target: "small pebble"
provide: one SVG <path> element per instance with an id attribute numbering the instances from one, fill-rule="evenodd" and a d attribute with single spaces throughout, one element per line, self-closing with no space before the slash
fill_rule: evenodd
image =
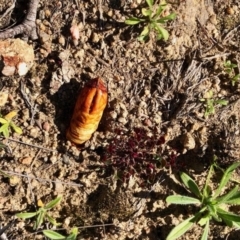
<path id="1" fill-rule="evenodd" d="M 227 6 L 226 12 L 227 14 L 232 15 L 234 14 L 234 12 L 233 8 L 229 6 L 228 8 Z"/>
<path id="2" fill-rule="evenodd" d="M 91 40 L 92 38 L 92 42 L 96 43 L 99 42 L 100 39 L 99 38 L 98 34 L 94 32 L 92 34 Z"/>
<path id="3" fill-rule="evenodd" d="M 58 40 L 59 44 L 62 44 L 60 45 L 65 46 L 65 38 L 61 35 Z"/>
<path id="4" fill-rule="evenodd" d="M 37 128 L 32 128 L 31 130 L 30 128 L 29 134 L 31 137 L 36 138 L 39 136 L 39 132 Z"/>
<path id="5" fill-rule="evenodd" d="M 49 160 L 50 160 L 52 164 L 56 163 L 58 159 L 57 156 L 53 155 L 54 156 L 51 156 Z"/>
<path id="6" fill-rule="evenodd" d="M 49 132 L 50 128 L 50 125 L 48 121 L 47 121 L 43 123 L 42 128 L 44 130 L 47 132 Z"/>
<path id="7" fill-rule="evenodd" d="M 6 92 L 0 92 L 0 105 L 1 107 L 5 105 L 7 103 L 8 97 L 8 93 Z"/>
<path id="8" fill-rule="evenodd" d="M 50 17 L 51 16 L 51 12 L 48 8 L 46 11 L 45 9 L 45 15 L 46 17 Z"/>
<path id="9" fill-rule="evenodd" d="M 25 165 L 30 165 L 32 161 L 32 157 L 28 156 L 23 158 L 22 158 L 18 161 L 21 163 Z"/>
<path id="10" fill-rule="evenodd" d="M 64 187 L 62 183 L 60 183 L 62 182 L 57 180 L 55 183 L 55 191 L 58 193 L 62 193 L 64 191 Z"/>
<path id="11" fill-rule="evenodd" d="M 16 176 L 12 176 L 9 178 L 9 182 L 11 186 L 15 186 L 20 182 L 20 178 Z"/>

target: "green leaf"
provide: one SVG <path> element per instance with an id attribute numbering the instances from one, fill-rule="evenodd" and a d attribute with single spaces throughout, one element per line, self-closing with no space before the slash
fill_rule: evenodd
<path id="1" fill-rule="evenodd" d="M 78 233 L 78 229 L 77 228 L 73 228 L 71 231 L 71 234 L 65 239 L 68 240 L 76 240 L 77 238 Z"/>
<path id="2" fill-rule="evenodd" d="M 236 195 L 236 193 L 240 193 L 238 191 L 238 186 L 235 186 L 230 192 L 225 195 L 220 197 L 216 199 L 218 204 L 225 203 L 230 199 Z"/>
<path id="3" fill-rule="evenodd" d="M 5 138 L 8 138 L 9 136 L 9 131 L 8 127 L 9 129 L 9 124 L 5 124 L 0 127 L 0 132 L 2 132 Z"/>
<path id="4" fill-rule="evenodd" d="M 237 193 L 228 200 L 227 199 L 224 203 L 226 204 L 235 205 L 240 205 L 240 192 L 237 192 Z"/>
<path id="5" fill-rule="evenodd" d="M 202 196 L 202 195 L 196 183 L 190 176 L 183 172 L 182 173 L 181 171 L 180 176 L 185 186 L 194 194 L 199 198 L 203 197 Z"/>
<path id="6" fill-rule="evenodd" d="M 60 196 L 55 199 L 51 201 L 43 207 L 45 208 L 43 209 L 48 210 L 54 207 L 61 201 L 62 197 Z"/>
<path id="7" fill-rule="evenodd" d="M 146 0 L 146 2 L 150 8 L 153 6 L 153 0 Z"/>
<path id="8" fill-rule="evenodd" d="M 8 138 L 9 136 L 9 130 L 7 125 L 3 130 L 3 134 L 5 138 Z"/>
<path id="9" fill-rule="evenodd" d="M 145 41 L 149 33 L 149 27 L 147 26 L 146 25 L 138 38 L 139 41 Z"/>
<path id="10" fill-rule="evenodd" d="M 1 124 L 5 124 L 9 122 L 5 119 L 3 118 L 0 118 L 0 122 Z"/>
<path id="11" fill-rule="evenodd" d="M 52 240 L 62 240 L 66 239 L 66 237 L 52 230 L 43 230 L 43 234 L 47 237 Z"/>
<path id="12" fill-rule="evenodd" d="M 208 172 L 207 178 L 203 189 L 203 198 L 205 198 L 205 199 L 210 197 L 211 192 L 211 188 L 210 188 L 209 184 L 212 174 L 214 170 L 214 166 L 213 163 L 210 167 L 209 171 Z"/>
<path id="13" fill-rule="evenodd" d="M 10 125 L 16 133 L 21 134 L 22 134 L 22 129 L 14 124 L 15 123 L 11 122 Z"/>
<path id="14" fill-rule="evenodd" d="M 203 234 L 201 238 L 201 240 L 208 240 L 209 228 L 209 218 L 208 221 L 206 223 Z"/>
<path id="15" fill-rule="evenodd" d="M 192 204 L 201 204 L 201 201 L 198 199 L 190 197 L 179 195 L 171 195 L 173 196 L 168 196 L 166 200 L 168 202 L 166 203 L 173 204 L 179 204 L 183 205 Z"/>
<path id="16" fill-rule="evenodd" d="M 158 35 L 158 39 L 159 41 L 162 37 L 165 41 L 168 40 L 169 36 L 169 34 L 167 30 L 160 26 L 156 24 L 154 24 L 156 30 L 159 34 Z"/>
<path id="17" fill-rule="evenodd" d="M 219 104 L 225 106 L 229 103 L 228 102 L 227 100 L 223 100 L 219 99 L 221 100 L 216 100 L 216 102 L 214 103 Z"/>
<path id="18" fill-rule="evenodd" d="M 207 222 L 211 219 L 211 215 L 208 213 L 200 219 L 198 223 L 201 227 L 202 226 L 206 225 Z"/>
<path id="19" fill-rule="evenodd" d="M 205 185 L 204 189 L 203 190 L 204 199 L 206 199 L 210 197 L 212 191 L 211 190 L 210 186 L 209 185 Z"/>
<path id="20" fill-rule="evenodd" d="M 240 216 L 232 213 L 230 212 L 228 212 L 220 208 L 217 208 L 217 212 L 220 217 L 224 220 L 231 221 L 232 223 L 232 221 L 236 222 L 240 222 Z"/>
<path id="21" fill-rule="evenodd" d="M 209 211 L 209 213 L 213 216 L 215 216 L 217 212 L 217 205 L 208 204 L 207 207 Z"/>
<path id="22" fill-rule="evenodd" d="M 37 217 L 36 221 L 34 225 L 34 230 L 38 229 L 42 224 L 43 223 L 46 212 L 47 211 L 41 210 L 43 211 L 40 211 Z"/>
<path id="23" fill-rule="evenodd" d="M 232 79 L 234 81 L 238 81 L 240 78 L 240 74 L 235 75 Z"/>
<path id="24" fill-rule="evenodd" d="M 233 164 L 229 167 L 228 167 L 224 173 L 219 185 L 219 186 L 216 191 L 213 197 L 215 198 L 220 194 L 222 190 L 228 182 L 231 177 L 232 174 L 234 170 L 240 166 L 240 162 L 237 162 Z"/>
<path id="25" fill-rule="evenodd" d="M 134 17 L 130 17 L 130 18 L 125 20 L 125 24 L 130 25 L 135 25 L 145 20 Z"/>
<path id="26" fill-rule="evenodd" d="M 164 3 L 160 5 L 159 6 L 154 17 L 155 20 L 158 18 L 166 7 L 167 5 L 168 4 Z"/>
<path id="27" fill-rule="evenodd" d="M 59 225 L 54 218 L 53 219 L 50 215 L 46 214 L 46 217 L 50 223 L 51 223 L 55 226 Z"/>
<path id="28" fill-rule="evenodd" d="M 169 20 L 174 20 L 176 17 L 176 13 L 173 13 L 165 17 L 163 17 L 161 18 L 156 21 L 158 23 L 165 23 Z"/>
<path id="29" fill-rule="evenodd" d="M 28 212 L 24 213 L 19 213 L 15 215 L 20 218 L 25 219 L 31 218 L 37 215 L 39 213 L 37 212 Z"/>
<path id="30" fill-rule="evenodd" d="M 152 15 L 152 11 L 150 9 L 142 8 L 141 11 L 143 16 L 148 17 Z"/>
<path id="31" fill-rule="evenodd" d="M 235 222 L 233 221 L 232 223 L 234 227 L 237 227 L 235 228 L 240 229 L 240 222 Z"/>
<path id="32" fill-rule="evenodd" d="M 190 229 L 196 220 L 200 215 L 199 213 L 197 214 L 196 215 L 189 218 L 185 220 L 181 223 L 172 229 L 168 236 L 166 240 L 174 240 L 181 236 Z"/>

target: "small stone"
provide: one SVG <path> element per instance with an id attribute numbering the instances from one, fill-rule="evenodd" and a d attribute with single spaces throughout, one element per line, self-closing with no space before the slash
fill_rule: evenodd
<path id="1" fill-rule="evenodd" d="M 111 17 L 113 16 L 113 11 L 111 10 L 109 10 L 107 14 L 110 18 Z"/>
<path id="2" fill-rule="evenodd" d="M 39 136 L 39 132 L 37 128 L 32 128 L 31 130 L 30 128 L 29 134 L 31 137 L 36 138 Z"/>
<path id="3" fill-rule="evenodd" d="M 55 191 L 58 193 L 62 193 L 64 191 L 64 187 L 62 183 L 62 182 L 57 180 L 55 183 Z"/>
<path id="4" fill-rule="evenodd" d="M 81 49 L 79 50 L 74 53 L 74 57 L 75 59 L 78 58 L 83 58 L 85 53 L 85 50 L 83 49 Z"/>
<path id="5" fill-rule="evenodd" d="M 8 97 L 8 93 L 6 92 L 0 92 L 0 105 L 1 107 L 5 105 L 7 103 Z"/>
<path id="6" fill-rule="evenodd" d="M 25 165 L 30 165 L 32 161 L 32 157 L 28 156 L 23 158 L 22 158 L 18 161 L 21 163 Z"/>
<path id="7" fill-rule="evenodd" d="M 227 6 L 226 12 L 227 14 L 232 15 L 234 14 L 234 12 L 233 8 L 229 6 L 228 8 Z"/>
<path id="8" fill-rule="evenodd" d="M 43 31 L 45 31 L 46 30 L 46 26 L 42 23 L 41 22 L 39 28 Z"/>
<path id="9" fill-rule="evenodd" d="M 2 74 L 5 76 L 10 76 L 14 74 L 16 69 L 15 66 L 4 66 L 4 68 L 2 70 Z"/>
<path id="10" fill-rule="evenodd" d="M 116 119 L 117 117 L 117 115 L 116 111 L 113 111 L 109 113 L 112 118 L 112 119 Z"/>
<path id="11" fill-rule="evenodd" d="M 49 132 L 50 128 L 50 126 L 49 121 L 48 123 L 47 121 L 43 123 L 42 128 L 44 130 L 47 132 Z"/>
<path id="12" fill-rule="evenodd" d="M 53 155 L 52 155 L 49 160 L 50 160 L 52 164 L 56 163 L 58 159 L 57 156 Z"/>
<path id="13" fill-rule="evenodd" d="M 128 123 L 127 122 L 126 118 L 123 117 L 119 117 L 118 120 L 120 123 L 124 124 Z"/>
<path id="14" fill-rule="evenodd" d="M 195 141 L 193 137 L 190 133 L 187 133 L 184 137 L 183 142 L 184 148 L 186 148 L 188 150 L 194 149 L 196 144 L 195 145 Z"/>
<path id="15" fill-rule="evenodd" d="M 65 38 L 61 35 L 58 40 L 59 44 L 62 44 L 60 45 L 65 46 Z"/>
<path id="16" fill-rule="evenodd" d="M 70 224 L 72 218 L 70 217 L 68 217 L 64 220 L 63 225 L 64 223 L 64 228 L 68 228 Z"/>
<path id="17" fill-rule="evenodd" d="M 96 43 L 99 42 L 100 39 L 99 38 L 98 34 L 94 32 L 92 34 L 91 40 L 92 38 L 92 42 Z"/>
<path id="18" fill-rule="evenodd" d="M 51 12 L 48 8 L 46 11 L 45 9 L 45 15 L 46 17 L 50 17 L 51 16 Z"/>
<path id="19" fill-rule="evenodd" d="M 20 182 L 20 178 L 16 176 L 12 176 L 9 178 L 9 182 L 11 186 L 15 186 Z"/>

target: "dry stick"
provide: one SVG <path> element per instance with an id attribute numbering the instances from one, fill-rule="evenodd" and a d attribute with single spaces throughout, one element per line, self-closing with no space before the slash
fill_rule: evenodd
<path id="1" fill-rule="evenodd" d="M 33 40 L 37 39 L 36 25 L 35 20 L 36 22 L 37 9 L 39 1 L 40 0 L 30 0 L 28 12 L 22 24 L 20 24 L 4 31 L 2 32 L 0 32 L 0 39 L 3 39 L 12 38 L 17 35 L 22 34 L 23 34 L 29 37 Z"/>
<path id="2" fill-rule="evenodd" d="M 237 30 L 240 26 L 240 24 L 238 25 L 228 32 L 225 36 L 223 40 L 223 44 L 224 43 L 228 40 L 230 39 L 232 33 Z"/>
<path id="3" fill-rule="evenodd" d="M 39 149 L 39 150 L 33 159 L 31 164 L 30 167 L 31 171 L 33 166 L 33 165 L 35 161 L 39 155 L 41 153 L 42 149 Z"/>
<path id="4" fill-rule="evenodd" d="M 109 226 L 113 226 L 117 227 L 119 230 L 124 231 L 126 231 L 120 228 L 120 227 L 114 225 L 116 224 L 112 223 L 108 223 L 110 224 L 106 224 L 102 225 L 103 224 L 95 225 L 91 225 L 76 227 L 78 229 L 93 228 L 101 227 L 105 226 L 103 227 Z M 42 233 L 43 231 L 44 230 L 41 230 L 37 231 L 33 232 L 35 233 L 26 234 L 29 235 L 33 235 L 38 233 Z M 63 228 L 55 228 L 57 229 L 53 229 L 56 231 L 67 230 Z"/>
<path id="5" fill-rule="evenodd" d="M 204 27 L 204 25 L 203 27 L 199 19 L 197 17 L 196 19 L 197 21 L 203 31 L 206 35 L 207 38 L 216 46 L 217 46 L 217 48 L 221 50 L 222 52 L 224 48 L 223 47 L 221 44 L 211 37 L 209 36 L 208 32 Z"/>
<path id="6" fill-rule="evenodd" d="M 37 207 L 34 196 L 32 189 L 31 183 L 29 177 L 28 173 L 26 173 L 27 179 L 29 184 L 29 188 L 31 193 L 32 201 L 34 204 L 35 209 L 37 212 Z"/>
<path id="7" fill-rule="evenodd" d="M 40 149 L 52 152 L 59 152 L 56 150 L 50 149 L 35 145 L 27 143 L 25 143 L 19 140 L 17 140 L 10 138 L 4 138 L 7 140 L 15 142 L 26 145 Z"/>
<path id="8" fill-rule="evenodd" d="M 34 116 L 35 116 L 37 108 L 37 105 L 36 104 L 32 104 L 27 95 L 25 91 L 25 87 L 26 88 L 23 82 L 24 81 L 21 81 L 20 86 L 20 90 L 24 100 L 30 111 L 31 115 L 31 119 L 30 124 L 33 125 Z"/>
<path id="9" fill-rule="evenodd" d="M 59 183 L 59 182 L 64 185 L 74 186 L 79 187 L 83 187 L 83 185 L 81 184 L 73 183 L 69 182 L 65 182 L 58 180 L 54 181 L 56 180 L 51 180 L 43 178 L 35 177 L 20 173 L 11 171 L 7 171 L 3 170 L 5 171 L 1 171 L 2 173 L 7 174 L 11 176 L 11 175 L 15 175 L 20 177 L 24 177 L 29 179 L 33 179 L 37 180 L 41 182 Z"/>

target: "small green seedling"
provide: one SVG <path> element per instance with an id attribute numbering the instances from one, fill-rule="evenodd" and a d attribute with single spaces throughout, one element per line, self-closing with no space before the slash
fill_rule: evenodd
<path id="1" fill-rule="evenodd" d="M 16 116 L 17 113 L 14 111 L 12 111 L 3 117 L 0 114 L 0 122 L 2 125 L 0 128 L 0 133 L 2 133 L 5 138 L 8 138 L 9 137 L 9 133 L 11 127 L 16 133 L 21 134 L 22 134 L 22 129 L 17 126 L 12 122 L 12 118 Z"/>
<path id="2" fill-rule="evenodd" d="M 240 216 L 230 212 L 228 210 L 229 205 L 240 205 L 240 191 L 238 185 L 234 186 L 230 191 L 223 191 L 227 184 L 231 178 L 233 171 L 240 166 L 240 162 L 236 162 L 226 169 L 223 173 L 223 175 L 218 187 L 214 192 L 209 185 L 209 182 L 215 166 L 220 169 L 216 164 L 212 164 L 209 171 L 206 181 L 205 185 L 201 191 L 194 180 L 189 176 L 185 173 L 180 173 L 181 180 L 185 186 L 196 197 L 192 197 L 180 195 L 174 195 L 167 197 L 166 201 L 170 204 L 180 204 L 182 205 L 195 204 L 199 206 L 199 211 L 193 216 L 185 220 L 173 229 L 172 230 L 167 237 L 167 240 L 172 240 L 176 239 L 181 236 L 186 232 L 192 227 L 194 223 L 198 223 L 200 226 L 204 227 L 202 236 L 200 240 L 207 240 L 209 235 L 210 227 L 210 222 L 212 219 L 218 222 L 224 222 L 227 226 L 236 228 L 240 230 Z M 220 196 L 221 192 L 226 192 L 226 193 Z"/>
<path id="3" fill-rule="evenodd" d="M 174 13 L 168 15 L 164 17 L 161 17 L 161 15 L 165 9 L 167 5 L 166 0 L 162 1 L 160 5 L 156 7 L 154 5 L 154 0 L 146 0 L 146 2 L 148 6 L 148 8 L 142 8 L 141 11 L 142 16 L 140 18 L 136 17 L 131 17 L 124 21 L 128 25 L 134 25 L 142 23 L 145 25 L 139 37 L 138 38 L 139 41 L 143 41 L 147 40 L 152 29 L 153 30 L 157 33 L 157 40 L 164 39 L 165 41 L 169 39 L 169 34 L 168 32 L 163 26 L 166 22 L 170 20 L 174 20 L 176 18 L 176 14 Z"/>
<path id="4" fill-rule="evenodd" d="M 226 106 L 228 103 L 228 101 L 223 99 L 219 99 L 217 100 L 213 98 L 213 91 L 210 90 L 208 93 L 208 98 L 204 98 L 200 99 L 201 102 L 205 102 L 204 104 L 205 108 L 205 112 L 204 115 L 206 118 L 210 115 L 215 113 L 215 106 L 217 105 Z"/>
<path id="5" fill-rule="evenodd" d="M 228 61 L 224 62 L 224 66 L 225 70 L 227 73 L 231 81 L 232 85 L 232 86 L 236 86 L 235 85 L 240 79 L 240 74 L 235 74 L 235 70 L 234 69 L 239 67 L 237 65 L 232 63 L 230 60 L 226 60 Z"/>
<path id="6" fill-rule="evenodd" d="M 56 226 L 59 225 L 54 218 L 53 218 L 46 212 L 48 211 L 54 207 L 61 201 L 62 197 L 57 197 L 57 198 L 51 201 L 44 206 L 42 203 L 42 202 L 38 204 L 40 208 L 35 212 L 29 212 L 16 214 L 17 217 L 24 219 L 28 219 L 37 216 L 36 221 L 33 228 L 35 230 L 39 228 L 45 219 L 51 223 Z"/>
<path id="7" fill-rule="evenodd" d="M 46 237 L 52 240 L 76 240 L 77 238 L 78 233 L 78 229 L 77 228 L 73 228 L 71 231 L 70 235 L 66 236 L 64 236 L 60 234 L 55 231 L 51 230 L 44 230 L 43 233 Z"/>

